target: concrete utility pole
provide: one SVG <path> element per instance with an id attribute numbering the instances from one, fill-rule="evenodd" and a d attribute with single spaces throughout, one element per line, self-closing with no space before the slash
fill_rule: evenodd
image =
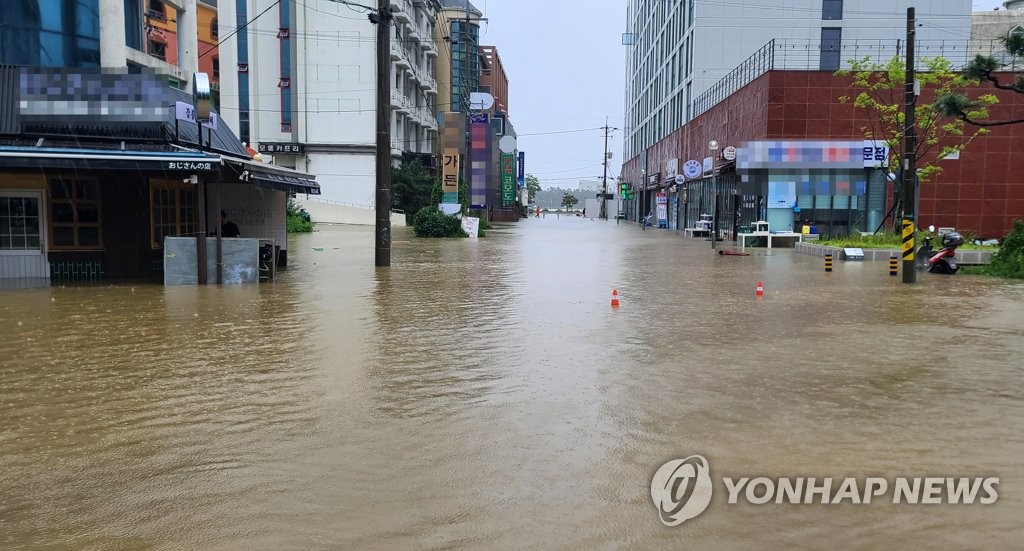
<path id="1" fill-rule="evenodd" d="M 607 201 L 606 197 L 608 192 L 607 183 L 608 162 L 609 160 L 608 141 L 611 130 L 617 130 L 617 128 L 612 128 L 608 126 L 608 117 L 606 117 L 606 123 L 603 129 L 605 133 L 604 136 L 604 157 L 603 164 L 604 168 L 603 179 L 603 191 L 601 201 L 600 218 L 608 221 L 607 210 Z"/>
<path id="2" fill-rule="evenodd" d="M 391 140 L 390 125 L 391 119 L 390 96 L 391 71 L 390 50 L 390 23 L 392 18 L 388 0 L 378 0 L 377 21 L 377 92 L 376 129 L 377 133 L 376 154 L 376 197 L 375 267 L 390 267 L 391 255 L 391 233 L 390 214 L 392 205 L 391 184 Z"/>
<path id="3" fill-rule="evenodd" d="M 463 164 L 464 178 L 467 188 L 467 205 L 472 205 L 472 141 L 471 106 L 469 97 L 471 80 L 470 75 L 471 68 L 470 45 L 470 0 L 465 1 L 465 18 L 462 31 L 459 36 L 465 55 L 465 67 L 463 80 L 460 111 L 464 113 L 465 126 L 466 130 L 465 138 L 466 150 L 465 162 Z"/>
<path id="4" fill-rule="evenodd" d="M 916 218 L 917 213 L 912 211 L 916 208 L 916 150 L 917 144 L 915 110 L 916 104 L 915 81 L 915 48 L 916 28 L 915 8 L 910 6 L 907 10 L 907 47 L 905 91 L 905 130 L 903 144 L 903 154 L 904 158 L 902 196 L 903 213 L 902 224 L 902 279 L 903 283 L 916 283 L 915 251 Z"/>

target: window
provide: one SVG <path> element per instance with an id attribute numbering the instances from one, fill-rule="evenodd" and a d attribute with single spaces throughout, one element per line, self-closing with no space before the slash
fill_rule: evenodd
<path id="1" fill-rule="evenodd" d="M 211 37 L 215 40 L 219 37 L 219 33 L 218 20 L 216 16 L 211 20 L 210 27 L 210 33 Z"/>
<path id="2" fill-rule="evenodd" d="M 193 236 L 196 232 L 196 189 L 194 185 L 171 180 L 154 180 L 150 180 L 151 246 L 154 250 L 162 248 L 165 236 Z"/>
<path id="3" fill-rule="evenodd" d="M 219 57 L 215 56 L 212 59 L 212 66 L 213 76 L 215 79 L 219 79 L 220 74 Z"/>
<path id="4" fill-rule="evenodd" d="M 822 28 L 821 38 L 820 65 L 820 70 L 825 71 L 837 71 L 840 67 L 841 43 L 842 28 Z"/>
<path id="5" fill-rule="evenodd" d="M 842 20 L 843 16 L 843 0 L 823 0 L 822 20 Z"/>
<path id="6" fill-rule="evenodd" d="M 147 40 L 148 48 L 148 54 L 151 56 L 161 60 L 166 60 L 166 43 L 150 38 Z"/>
<path id="7" fill-rule="evenodd" d="M 39 196 L 14 196 L 7 194 L 0 196 L 0 251 L 11 251 L 38 250 L 40 246 L 40 227 Z"/>
<path id="8" fill-rule="evenodd" d="M 82 180 L 71 177 L 60 177 L 49 180 L 50 206 L 51 248 L 55 250 L 82 249 L 102 249 L 100 213 L 99 183 L 92 180 Z"/>

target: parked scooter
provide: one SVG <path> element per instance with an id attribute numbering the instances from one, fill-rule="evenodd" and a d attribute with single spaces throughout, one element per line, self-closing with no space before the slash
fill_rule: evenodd
<path id="1" fill-rule="evenodd" d="M 948 274 L 955 274 L 959 268 L 955 255 L 955 249 L 964 243 L 962 236 L 956 232 L 950 232 L 943 235 L 941 240 L 942 248 L 936 252 L 931 244 L 932 237 L 925 237 L 923 245 L 918 249 L 917 254 L 921 268 L 931 273 Z"/>

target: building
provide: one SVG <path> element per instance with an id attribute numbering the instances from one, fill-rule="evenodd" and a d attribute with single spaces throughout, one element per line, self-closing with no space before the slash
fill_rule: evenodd
<path id="1" fill-rule="evenodd" d="M 723 99 L 709 104 L 698 116 L 623 165 L 622 177 L 637 189 L 637 201 L 626 203 L 632 219 L 652 211 L 658 199 L 668 204 L 669 227 L 688 228 L 703 217 L 714 217 L 723 236 L 733 235 L 756 220 L 768 220 L 772 230 L 796 229 L 802 225 L 815 225 L 820 233 L 842 234 L 857 231 L 874 231 L 884 224 L 892 224 L 894 188 L 884 164 L 897 153 L 864 138 L 863 128 L 872 126 L 871 114 L 839 99 L 850 92 L 853 78 L 818 69 L 816 62 L 803 69 L 777 69 L 777 57 L 787 53 L 766 47 L 722 81 Z M 978 137 L 957 157 L 937 161 L 944 171 L 921 185 L 917 219 L 922 226 L 951 227 L 984 238 L 1002 238 L 1015 220 L 1024 218 L 1024 156 L 1014 154 L 1014 144 L 1024 138 L 1024 125 L 993 127 L 990 133 Z M 981 84 L 980 92 L 997 94 L 1001 102 L 989 109 L 992 120 L 1024 119 L 1024 94 L 1000 90 Z M 961 57 L 950 59 L 956 64 L 966 64 L 968 45 L 962 41 L 956 49 Z"/>
<path id="2" fill-rule="evenodd" d="M 319 188 L 309 175 L 252 161 L 233 131 L 215 116 L 200 129 L 196 121 L 193 95 L 169 86 L 164 77 L 151 74 L 100 73 L 95 70 L 0 66 L 0 284 L 107 279 L 166 280 L 165 264 L 185 261 L 190 254 L 195 270 L 177 274 L 177 279 L 216 282 L 218 270 L 223 282 L 254 280 L 256 271 L 287 263 L 286 199 L 289 194 L 316 194 Z M 222 209 L 241 230 L 241 239 L 222 239 L 217 229 Z M 170 253 L 172 243 L 184 244 L 186 255 Z M 201 258 L 215 267 L 200 273 Z M 247 255 L 248 260 L 237 260 L 236 253 Z M 212 232 L 215 237 L 196 241 Z M 265 247 L 267 257 L 258 256 Z"/>
<path id="3" fill-rule="evenodd" d="M 437 77 L 440 88 L 438 92 L 438 104 L 442 109 L 453 112 L 467 112 L 469 107 L 468 92 L 477 91 L 480 84 L 481 61 L 479 55 L 479 43 L 480 23 L 483 13 L 468 0 L 441 0 L 434 37 L 441 50 L 437 60 Z"/>
<path id="4" fill-rule="evenodd" d="M 25 66 L 90 68 L 96 67 L 141 69 L 145 68 L 170 76 L 173 84 L 183 87 L 190 83 L 194 73 L 200 70 L 209 74 L 215 82 L 218 72 L 216 47 L 217 39 L 216 0 L 21 0 L 5 4 L 0 13 L 0 63 Z"/>
<path id="5" fill-rule="evenodd" d="M 1024 0 L 1011 9 L 1010 2 L 1006 2 L 1007 10 L 977 11 L 972 14 L 971 39 L 971 55 L 994 53 L 994 58 L 1011 65 L 1013 61 L 1003 46 L 1002 40 L 1013 35 L 1024 35 Z"/>
<path id="6" fill-rule="evenodd" d="M 508 100 L 509 90 L 509 83 L 507 74 L 502 63 L 497 48 L 493 46 L 481 46 L 479 51 L 484 63 L 480 78 L 479 91 L 490 94 L 494 99 L 493 113 L 502 113 L 505 117 L 509 116 Z"/>
<path id="7" fill-rule="evenodd" d="M 623 43 L 627 45 L 625 104 L 625 160 L 633 158 L 699 115 L 711 96 L 721 100 L 724 76 L 773 40 L 776 49 L 771 59 L 779 70 L 789 65 L 802 69 L 814 65 L 821 70 L 837 70 L 850 59 L 876 54 L 879 39 L 892 42 L 904 36 L 906 7 L 917 5 L 918 39 L 925 47 L 940 46 L 944 40 L 963 41 L 970 33 L 971 0 L 931 0 L 924 2 L 909 0 L 790 0 L 783 5 L 776 0 L 745 0 L 741 2 L 665 2 L 661 0 L 629 0 Z"/>
<path id="8" fill-rule="evenodd" d="M 756 220 L 766 220 L 778 231 L 813 223 L 823 232 L 873 231 L 892 220 L 894 191 L 886 170 L 879 168 L 894 152 L 877 152 L 878 143 L 865 143 L 863 128 L 872 124 L 866 113 L 838 100 L 849 91 L 851 79 L 833 74 L 852 59 L 870 58 L 881 63 L 905 52 L 905 15 L 908 2 L 843 2 L 839 0 L 799 0 L 794 7 L 774 8 L 775 2 L 752 0 L 743 6 L 694 3 L 669 4 L 635 0 L 629 7 L 627 29 L 627 122 L 626 159 L 620 181 L 632 183 L 638 199 L 624 202 L 628 218 L 637 220 L 665 204 L 668 227 L 686 227 L 703 218 L 721 218 L 718 228 L 727 235 Z M 922 187 L 917 219 L 924 225 L 953 227 L 986 237 L 1001 237 L 1024 212 L 1024 187 L 1018 186 L 1019 156 L 1009 154 L 1010 143 L 1022 130 L 1016 127 L 1000 127 L 974 141 L 959 158 L 938 161 L 944 172 Z M 957 66 L 964 66 L 976 53 L 999 53 L 978 41 L 970 42 L 970 2 L 948 0 L 917 7 L 917 50 L 919 57 L 943 56 Z M 983 91 L 997 93 L 1002 102 L 991 110 L 993 120 L 1022 117 L 1021 95 L 983 87 Z M 860 159 L 860 150 L 871 151 L 870 158 Z"/>
<path id="9" fill-rule="evenodd" d="M 222 33 L 235 33 L 233 39 L 220 46 L 221 67 L 230 68 L 221 80 L 223 115 L 229 124 L 238 128 L 241 136 L 277 165 L 319 173 L 324 199 L 367 206 L 375 204 L 376 105 L 376 26 L 362 9 L 336 2 L 283 0 L 220 1 L 217 9 Z M 418 155 L 430 159 L 437 139 L 437 84 L 434 75 L 438 47 L 433 39 L 439 2 L 394 0 L 391 4 L 393 14 L 391 60 L 392 155 L 395 161 Z"/>

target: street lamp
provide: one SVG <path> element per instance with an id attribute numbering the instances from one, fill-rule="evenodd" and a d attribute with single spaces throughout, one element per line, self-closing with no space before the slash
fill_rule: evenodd
<path id="1" fill-rule="evenodd" d="M 711 154 L 712 163 L 712 175 L 713 201 L 712 226 L 709 235 L 712 245 L 712 249 L 716 249 L 716 245 L 718 229 L 718 200 L 717 177 L 715 170 L 715 159 L 716 153 L 719 148 L 719 144 L 715 139 L 708 142 L 708 147 Z"/>
<path id="2" fill-rule="evenodd" d="M 642 209 L 644 195 L 644 191 L 646 188 L 646 167 L 641 167 L 641 181 L 639 186 L 641 200 L 636 202 L 637 217 L 642 227 L 642 231 L 645 231 L 645 223 L 643 217 L 643 207 Z"/>

